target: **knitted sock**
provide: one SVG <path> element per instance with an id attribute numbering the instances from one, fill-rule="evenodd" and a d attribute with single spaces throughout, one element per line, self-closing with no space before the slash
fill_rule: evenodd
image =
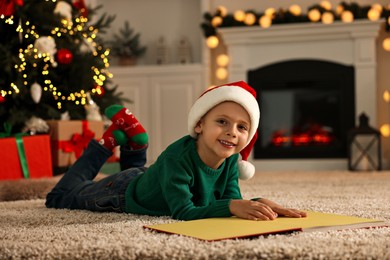
<path id="1" fill-rule="evenodd" d="M 127 144 L 129 140 L 125 133 L 119 129 L 118 129 L 117 125 L 113 124 L 111 124 L 109 128 L 106 130 L 101 139 L 99 142 L 101 145 L 105 146 L 108 150 L 112 151 L 117 145 L 122 145 Z"/>
<path id="2" fill-rule="evenodd" d="M 105 113 L 108 118 L 110 118 L 114 125 L 116 125 L 118 129 L 122 130 L 127 136 L 129 140 L 129 145 L 134 149 L 138 149 L 148 144 L 148 136 L 145 130 L 139 122 L 130 111 L 126 108 L 120 105 L 112 105 L 105 110 Z"/>

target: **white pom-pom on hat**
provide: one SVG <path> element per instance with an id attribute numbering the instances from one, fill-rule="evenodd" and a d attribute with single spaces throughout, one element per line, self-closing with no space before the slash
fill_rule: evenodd
<path id="1" fill-rule="evenodd" d="M 188 128 L 190 135 L 194 138 L 198 137 L 195 131 L 196 125 L 203 116 L 211 109 L 222 102 L 231 101 L 238 103 L 246 110 L 250 117 L 251 125 L 248 137 L 248 141 L 244 149 L 240 152 L 241 156 L 241 160 L 238 164 L 239 168 L 239 178 L 243 180 L 251 179 L 255 172 L 255 167 L 249 162 L 247 160 L 257 138 L 257 129 L 259 124 L 260 114 L 260 110 L 256 98 L 256 91 L 245 82 L 243 80 L 238 82 L 234 82 L 211 88 L 205 91 L 194 104 L 189 112 L 188 121 Z"/>

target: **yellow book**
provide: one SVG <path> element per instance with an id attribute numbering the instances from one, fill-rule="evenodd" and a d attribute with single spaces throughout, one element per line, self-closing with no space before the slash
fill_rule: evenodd
<path id="1" fill-rule="evenodd" d="M 167 224 L 147 225 L 146 228 L 162 232 L 187 236 L 209 241 L 265 235 L 288 233 L 296 231 L 301 231 L 305 232 L 310 231 L 340 230 L 345 229 L 360 228 L 383 227 L 387 226 L 384 221 L 372 219 L 341 215 L 308 211 L 308 216 L 304 218 L 298 218 L 280 217 L 274 220 L 268 221 L 254 221 L 242 219 L 236 217 L 224 218 L 212 218 L 178 222 Z"/>

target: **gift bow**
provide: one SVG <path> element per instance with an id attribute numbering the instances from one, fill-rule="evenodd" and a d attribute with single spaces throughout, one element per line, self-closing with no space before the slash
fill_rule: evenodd
<path id="1" fill-rule="evenodd" d="M 77 159 L 80 157 L 83 151 L 88 145 L 89 141 L 95 136 L 95 133 L 90 130 L 88 126 L 88 121 L 83 121 L 83 129 L 82 134 L 76 133 L 72 135 L 71 140 L 68 141 L 63 144 L 62 150 L 69 153 L 74 152 Z"/>

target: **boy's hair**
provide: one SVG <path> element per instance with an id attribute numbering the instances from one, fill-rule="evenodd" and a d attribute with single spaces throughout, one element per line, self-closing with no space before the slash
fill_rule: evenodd
<path id="1" fill-rule="evenodd" d="M 197 138 L 197 134 L 195 132 L 196 125 L 203 116 L 211 109 L 222 102 L 231 101 L 238 103 L 246 110 L 250 117 L 251 125 L 249 130 L 248 141 L 244 149 L 240 153 L 243 161 L 239 162 L 240 179 L 250 179 L 254 174 L 254 166 L 247 161 L 250 153 L 257 138 L 257 129 L 259 124 L 260 114 L 260 110 L 256 98 L 256 91 L 245 82 L 243 81 L 239 81 L 210 88 L 203 93 L 196 101 L 193 105 L 189 113 L 188 120 L 188 127 L 189 133 L 193 138 Z"/>

